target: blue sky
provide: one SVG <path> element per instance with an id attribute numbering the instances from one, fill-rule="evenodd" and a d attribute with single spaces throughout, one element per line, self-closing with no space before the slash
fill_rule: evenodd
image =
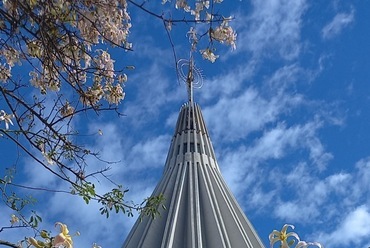
<path id="1" fill-rule="evenodd" d="M 203 70 L 204 86 L 195 92 L 195 100 L 201 105 L 222 173 L 229 186 L 265 244 L 268 245 L 268 234 L 286 223 L 293 224 L 303 240 L 318 241 L 330 248 L 369 247 L 370 241 L 370 134 L 368 130 L 370 119 L 370 35 L 369 16 L 370 0 L 336 0 L 318 1 L 296 0 L 225 0 L 223 13 L 236 17 L 231 24 L 238 32 L 237 49 L 232 51 L 227 47 L 218 47 L 219 60 L 212 64 L 196 56 L 196 65 Z M 97 133 L 100 128 L 104 134 L 89 140 L 89 146 L 108 160 L 119 161 L 110 172 L 112 179 L 130 189 L 126 199 L 139 202 L 151 193 L 161 176 L 180 106 L 187 100 L 185 87 L 177 82 L 173 53 L 162 23 L 132 8 L 133 26 L 130 36 L 134 45 L 134 52 L 113 51 L 118 65 L 134 65 L 136 69 L 128 73 L 129 79 L 126 88 L 126 98 L 119 108 L 126 115 L 121 118 L 111 115 L 96 116 L 90 115 L 76 120 L 76 125 L 86 125 L 86 133 Z M 136 219 L 118 215 L 107 219 L 99 214 L 99 205 L 92 203 L 86 206 L 81 198 L 60 194 L 48 194 L 44 192 L 26 192 L 41 200 L 35 207 L 44 219 L 43 228 L 53 230 L 55 221 L 62 221 L 68 225 L 71 233 L 79 231 L 82 236 L 74 238 L 75 247 L 90 247 L 94 241 L 105 248 L 121 246 Z M 35 169 L 36 165 L 25 157 L 20 157 L 16 182 L 41 187 L 45 186 L 61 189 L 67 187 L 50 176 L 48 172 Z M 188 58 L 189 45 L 184 33 L 188 26 L 175 26 L 172 31 L 178 58 Z M 27 235 L 17 230 L 0 233 L 0 239 L 17 240 Z M 6 164 L 13 164 L 17 156 L 4 155 L 10 145 L 0 140 L 0 157 L 7 157 Z M 8 223 L 11 212 L 0 204 L 0 223 Z M 102 166 L 96 160 L 90 160 L 90 170 Z M 111 186 L 102 181 L 96 186 L 108 191 Z"/>

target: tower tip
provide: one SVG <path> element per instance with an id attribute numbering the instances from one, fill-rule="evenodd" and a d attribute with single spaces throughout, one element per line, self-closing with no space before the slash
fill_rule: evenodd
<path id="1" fill-rule="evenodd" d="M 188 100 L 189 102 L 193 102 L 193 89 L 196 88 L 201 88 L 203 85 L 203 77 L 200 69 L 199 69 L 195 66 L 193 57 L 191 55 L 190 60 L 180 59 L 177 63 L 177 69 L 178 75 L 181 80 L 186 83 L 188 95 Z"/>

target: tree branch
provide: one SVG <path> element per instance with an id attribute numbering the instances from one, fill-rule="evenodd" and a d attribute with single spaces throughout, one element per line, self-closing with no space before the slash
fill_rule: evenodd
<path id="1" fill-rule="evenodd" d="M 20 248 L 22 247 L 18 245 L 7 241 L 1 240 L 0 241 L 0 246 L 6 246 L 14 248 Z"/>

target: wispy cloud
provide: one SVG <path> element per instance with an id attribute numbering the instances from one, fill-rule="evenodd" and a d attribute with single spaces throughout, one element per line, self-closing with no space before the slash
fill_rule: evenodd
<path id="1" fill-rule="evenodd" d="M 213 101 L 222 97 L 226 97 L 230 98 L 241 93 L 239 92 L 246 87 L 247 83 L 253 76 L 256 71 L 256 61 L 252 60 L 247 61 L 249 62 L 244 62 L 233 68 L 229 70 L 225 70 L 224 73 L 218 74 L 210 79 L 205 81 L 203 86 L 199 92 L 200 98 L 200 101 Z M 198 94 L 198 91 L 196 90 L 195 94 Z"/>
<path id="2" fill-rule="evenodd" d="M 332 21 L 323 27 L 322 31 L 322 35 L 323 39 L 329 39 L 333 38 L 338 35 L 348 26 L 355 20 L 355 12 L 353 8 L 352 8 L 350 12 L 346 13 L 340 13 L 336 14 Z"/>
<path id="3" fill-rule="evenodd" d="M 305 12 L 307 5 L 305 0 L 270 0 L 266 1 L 252 0 L 253 12 L 247 19 L 242 18 L 243 26 L 247 27 L 240 32 L 240 38 L 243 42 L 238 43 L 239 48 L 245 50 L 249 50 L 256 56 L 262 55 L 267 56 L 274 56 L 278 55 L 282 58 L 290 60 L 295 58 L 299 55 L 301 48 L 300 40 L 302 20 L 302 17 Z"/>
<path id="4" fill-rule="evenodd" d="M 130 94 L 137 93 L 131 96 L 132 100 L 128 99 L 125 105 L 124 113 L 128 116 L 124 119 L 133 123 L 133 127 L 147 123 L 151 117 L 158 115 L 168 103 L 181 98 L 179 94 L 182 93 L 183 88 L 177 87 L 177 81 L 171 81 L 168 76 L 164 73 L 164 68 L 160 68 L 157 63 L 151 65 L 140 74 L 140 80 L 138 76 L 132 78 L 131 86 L 127 86 L 127 90 L 130 90 Z"/>
<path id="5" fill-rule="evenodd" d="M 249 134 L 249 133 L 260 129 L 267 123 L 275 121 L 278 115 L 286 108 L 296 106 L 302 99 L 298 96 L 288 96 L 279 94 L 271 99 L 267 99 L 261 96 L 257 90 L 251 87 L 239 96 L 234 98 L 221 98 L 215 105 L 205 108 L 204 109 L 204 114 L 208 124 L 212 131 L 213 138 L 217 140 L 227 140 L 231 141 L 246 138 Z"/>
<path id="6" fill-rule="evenodd" d="M 301 158 L 304 161 L 310 161 L 312 171 L 320 170 L 326 167 L 332 156 L 324 147 L 319 140 L 317 132 L 322 126 L 317 119 L 302 125 L 294 125 L 289 127 L 283 123 L 279 123 L 274 127 L 266 130 L 247 147 L 241 146 L 239 149 L 227 150 L 220 153 L 221 157 L 220 163 L 222 168 L 223 174 L 235 194 L 246 194 L 254 199 L 255 197 L 252 189 L 258 190 L 259 194 L 265 194 L 267 197 L 271 192 L 271 186 L 276 184 L 274 181 L 278 178 L 282 178 L 280 168 L 274 170 L 268 161 L 274 161 L 278 164 L 280 159 L 290 158 L 294 161 L 293 156 L 296 151 L 306 150 L 308 155 Z M 293 170 L 289 175 L 291 178 L 311 172 Z M 291 163 L 284 165 L 285 170 L 291 170 Z M 256 206 L 267 206 L 262 202 L 256 202 Z M 271 176 L 270 181 L 266 181 L 266 176 Z M 279 191 L 282 184 L 278 183 Z M 296 183 L 302 183 L 298 179 Z M 294 183 L 289 187 L 295 187 Z"/>
<path id="7" fill-rule="evenodd" d="M 322 243 L 329 247 L 341 247 L 346 246 L 361 247 L 366 247 L 369 243 L 368 238 L 370 235 L 370 211 L 369 206 L 362 205 L 357 207 L 353 210 L 348 213 L 343 215 L 343 217 L 336 230 L 328 234 L 324 235 L 325 234 L 318 235 L 318 239 L 322 240 Z"/>
<path id="8" fill-rule="evenodd" d="M 301 148 L 309 150 L 309 157 L 314 165 L 322 169 L 332 157 L 331 153 L 326 152 L 318 137 L 317 132 L 320 129 L 321 125 L 320 121 L 315 120 L 302 125 L 298 125 L 287 127 L 283 124 L 279 124 L 272 129 L 265 131 L 263 135 L 259 138 L 248 152 L 249 156 L 255 160 L 262 161 L 269 159 L 278 159 L 284 156 L 288 153 Z"/>
<path id="9" fill-rule="evenodd" d="M 127 169 L 132 170 L 144 170 L 148 169 L 153 168 L 163 167 L 169 147 L 170 142 L 172 137 L 168 135 L 160 135 L 160 136 L 147 139 L 140 142 L 134 145 L 127 154 L 126 162 L 128 165 Z"/>

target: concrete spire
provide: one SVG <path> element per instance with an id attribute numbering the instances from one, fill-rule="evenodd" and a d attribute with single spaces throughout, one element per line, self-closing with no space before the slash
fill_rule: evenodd
<path id="1" fill-rule="evenodd" d="M 159 209 L 161 214 L 154 219 L 150 217 L 144 217 L 136 222 L 122 247 L 127 248 L 248 248 L 260 248 L 264 247 L 253 227 L 241 209 L 225 182 L 220 172 L 206 126 L 199 106 L 192 101 L 192 94 L 188 103 L 184 104 L 180 111 L 175 131 L 168 154 L 163 175 L 152 195 L 164 194 L 166 209 Z"/>

